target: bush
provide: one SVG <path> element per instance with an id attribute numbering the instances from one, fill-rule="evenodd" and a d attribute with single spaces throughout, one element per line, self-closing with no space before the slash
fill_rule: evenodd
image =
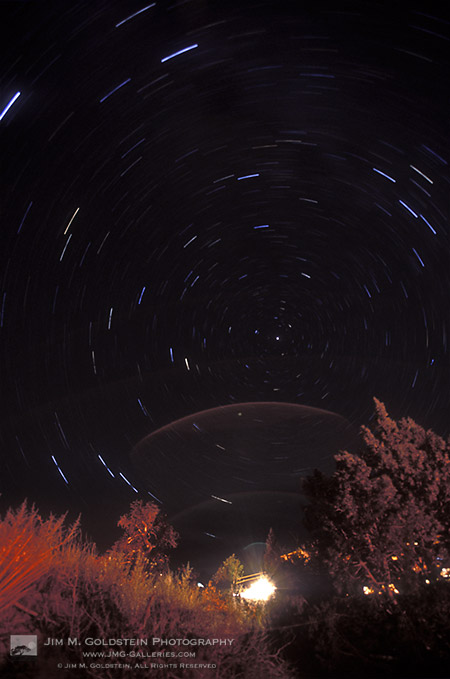
<path id="1" fill-rule="evenodd" d="M 68 531 L 63 527 L 65 516 L 58 518 L 52 516 L 44 522 L 34 506 L 29 510 L 25 501 L 16 512 L 10 508 L 0 524 L 0 615 L 13 604 L 18 603 L 28 589 L 34 585 L 40 577 L 50 569 L 52 562 L 63 547 L 69 545 L 75 538 L 78 532 L 78 521 Z"/>

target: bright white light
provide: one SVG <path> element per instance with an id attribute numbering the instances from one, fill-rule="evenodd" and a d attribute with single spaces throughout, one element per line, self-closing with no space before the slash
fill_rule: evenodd
<path id="1" fill-rule="evenodd" d="M 276 588 L 274 584 L 268 580 L 266 577 L 262 577 L 257 580 L 248 588 L 242 593 L 241 592 L 241 597 L 249 600 L 260 601 L 267 601 L 270 597 L 275 592 Z"/>
<path id="2" fill-rule="evenodd" d="M 17 92 L 8 103 L 0 114 L 0 121 L 1 121 L 8 111 L 19 97 L 21 93 Z"/>

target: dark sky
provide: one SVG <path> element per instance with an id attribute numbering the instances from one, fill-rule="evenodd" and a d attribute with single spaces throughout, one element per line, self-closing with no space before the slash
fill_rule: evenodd
<path id="1" fill-rule="evenodd" d="M 82 511 L 86 526 L 97 539 L 133 499 L 176 495 L 191 461 L 162 454 L 157 479 L 167 463 L 167 477 L 161 489 L 133 465 L 131 451 L 142 438 L 177 419 L 214 407 L 250 402 L 286 402 L 338 413 L 356 428 L 371 418 L 373 395 L 383 400 L 394 417 L 410 416 L 445 437 L 449 432 L 449 138 L 448 115 L 450 22 L 436 3 L 419 2 L 402 11 L 395 3 L 208 2 L 204 0 L 146 3 L 121 1 L 1 2 L 2 48 L 0 116 L 2 190 L 0 267 L 1 509 L 28 496 L 44 509 Z M 204 465 L 214 494 L 215 458 L 205 453 Z"/>

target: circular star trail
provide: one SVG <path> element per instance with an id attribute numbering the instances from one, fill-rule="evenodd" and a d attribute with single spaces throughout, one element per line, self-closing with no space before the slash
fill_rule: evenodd
<path id="1" fill-rule="evenodd" d="M 449 160 L 447 107 L 450 37 L 449 18 L 423 1 L 404 10 L 378 2 L 341 5 L 276 2 L 95 2 L 3 3 L 4 51 L 0 107 L 3 187 L 0 310 L 0 354 L 2 381 L 2 502 L 17 502 L 27 496 L 41 506 L 86 512 L 94 535 L 102 525 L 101 507 L 125 507 L 132 499 L 158 497 L 158 487 L 132 463 L 131 452 L 140 440 L 176 420 L 221 406 L 259 402 L 289 403 L 335 412 L 357 427 L 371 417 L 373 395 L 382 400 L 395 417 L 410 416 L 443 436 L 449 433 L 448 293 L 450 282 L 448 226 Z M 172 461 L 154 477 L 164 479 L 163 497 L 177 496 L 186 469 Z M 211 479 L 210 497 L 219 467 L 206 449 L 202 456 L 202 477 Z M 192 474 L 188 477 L 193 494 L 200 493 Z"/>

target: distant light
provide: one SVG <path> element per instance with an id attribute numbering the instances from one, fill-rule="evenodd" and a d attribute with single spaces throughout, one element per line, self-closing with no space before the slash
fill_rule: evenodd
<path id="1" fill-rule="evenodd" d="M 396 180 L 391 177 L 385 173 L 379 170 L 374 167 L 373 170 L 374 171 L 379 174 L 391 181 L 391 182 L 396 183 Z"/>
<path id="2" fill-rule="evenodd" d="M 424 221 L 433 233 L 435 236 L 437 232 L 436 231 L 431 225 L 425 218 L 421 213 L 420 216 L 423 221 Z"/>
<path id="3" fill-rule="evenodd" d="M 59 466 L 58 462 L 57 461 L 53 455 L 51 457 L 59 472 L 62 477 L 67 485 L 69 485 L 69 483 L 66 477 Z"/>
<path id="4" fill-rule="evenodd" d="M 112 477 L 115 478 L 114 474 L 112 472 L 108 467 L 106 463 L 100 454 L 98 454 L 98 457 L 101 462 L 107 470 Z"/>
<path id="5" fill-rule="evenodd" d="M 204 585 L 200 582 L 198 582 L 197 585 L 199 588 L 204 588 Z"/>
<path id="6" fill-rule="evenodd" d="M 198 44 L 194 44 L 190 46 L 189 46 L 161 59 L 161 63 L 163 63 L 179 55 L 196 48 L 198 47 Z"/>
<path id="7" fill-rule="evenodd" d="M 140 305 L 141 304 L 142 298 L 146 289 L 146 286 L 144 286 L 142 290 L 138 301 L 138 305 Z"/>
<path id="8" fill-rule="evenodd" d="M 422 172 L 414 166 L 412 165 L 410 165 L 411 168 L 423 177 L 430 183 L 433 184 L 433 181 Z"/>
<path id="9" fill-rule="evenodd" d="M 257 580 L 248 588 L 242 593 L 241 592 L 241 597 L 248 600 L 259 601 L 267 601 L 274 593 L 276 589 L 275 585 L 266 577 L 262 577 Z"/>
<path id="10" fill-rule="evenodd" d="M 223 498 L 213 495 L 211 495 L 212 498 L 217 500 L 223 502 L 223 503 L 232 504 L 232 502 Z"/>
<path id="11" fill-rule="evenodd" d="M 22 93 L 18 92 L 17 92 L 8 103 L 0 114 L 0 121 L 1 121 L 8 111 L 13 105 L 20 95 Z"/>
<path id="12" fill-rule="evenodd" d="M 399 200 L 399 203 L 411 214 L 416 218 L 418 218 L 418 215 L 405 203 L 401 200 Z"/>
<path id="13" fill-rule="evenodd" d="M 122 479 L 137 493 L 138 493 L 138 491 L 130 482 L 123 474 L 123 473 L 120 472 L 119 474 Z"/>
<path id="14" fill-rule="evenodd" d="M 415 249 L 416 248 L 412 248 L 413 251 L 420 263 L 422 267 L 425 267 L 423 260 L 421 258 L 418 253 Z"/>
<path id="15" fill-rule="evenodd" d="M 389 583 L 388 585 L 388 589 L 393 592 L 397 594 L 401 593 L 398 590 L 393 583 Z"/>
<path id="16" fill-rule="evenodd" d="M 133 18 L 137 16 L 147 10 L 155 6 L 156 3 L 152 3 L 152 4 L 145 7 L 139 10 L 126 18 L 115 25 L 115 29 L 119 27 Z"/>
<path id="17" fill-rule="evenodd" d="M 102 103 L 106 100 L 113 94 L 125 85 L 131 81 L 131 78 L 127 78 L 127 79 L 117 86 L 103 97 L 99 100 L 101 104 Z"/>
<path id="18" fill-rule="evenodd" d="M 185 248 L 197 238 L 197 235 L 195 235 L 182 247 Z"/>

